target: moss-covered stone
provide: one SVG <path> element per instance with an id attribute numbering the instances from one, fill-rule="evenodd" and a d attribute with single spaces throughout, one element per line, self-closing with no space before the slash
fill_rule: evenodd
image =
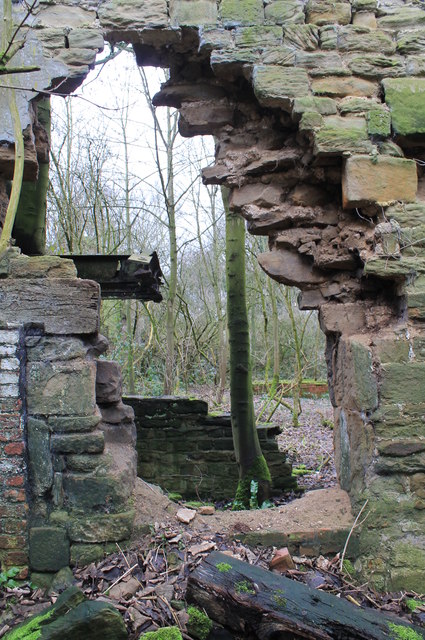
<path id="1" fill-rule="evenodd" d="M 385 92 L 385 100 L 391 111 L 392 126 L 395 133 L 402 136 L 421 135 L 425 134 L 425 79 L 421 78 L 390 78 L 384 80 L 382 84 Z"/>
<path id="2" fill-rule="evenodd" d="M 96 544 L 72 544 L 70 552 L 70 561 L 71 565 L 80 567 L 89 565 L 90 563 L 100 561 L 104 555 L 104 549 L 102 545 Z"/>
<path id="3" fill-rule="evenodd" d="M 324 98 L 309 96 L 301 98 L 296 98 L 293 103 L 293 108 L 292 112 L 293 118 L 297 120 L 306 112 L 316 112 L 323 116 L 324 115 L 333 115 L 337 113 L 336 101 L 330 98 Z"/>
<path id="4" fill-rule="evenodd" d="M 42 496 L 52 487 L 53 481 L 53 467 L 50 452 L 50 434 L 49 429 L 44 421 L 29 418 L 27 426 L 28 452 L 28 460 L 32 491 L 37 495 Z"/>
<path id="5" fill-rule="evenodd" d="M 276 66 L 255 66 L 253 74 L 253 83 L 255 94 L 259 101 L 263 106 L 280 107 L 286 110 L 290 110 L 293 99 L 308 95 L 309 91 L 309 85 L 308 76 L 305 70 L 299 69 L 289 69 Z"/>
<path id="6" fill-rule="evenodd" d="M 152 632 L 148 632 L 141 635 L 139 640 L 182 640 L 182 636 L 181 633 L 177 627 L 168 627 L 166 628 L 161 628 L 156 631 Z"/>
<path id="7" fill-rule="evenodd" d="M 405 74 L 405 68 L 404 61 L 398 57 L 384 56 L 385 55 L 375 54 L 351 55 L 347 65 L 353 74 L 367 78 L 378 79 L 401 76 Z"/>
<path id="8" fill-rule="evenodd" d="M 305 19 L 302 3 L 298 0 L 273 0 L 265 5 L 265 17 L 267 22 L 271 22 L 277 24 L 300 23 L 304 23 Z"/>
<path id="9" fill-rule="evenodd" d="M 282 44 L 283 38 L 283 33 L 281 27 L 269 26 L 250 26 L 248 27 L 239 27 L 235 29 L 235 43 L 237 47 L 254 47 L 261 48 L 269 46 Z"/>
<path id="10" fill-rule="evenodd" d="M 29 546 L 29 556 L 31 569 L 41 572 L 54 572 L 64 567 L 69 565 L 69 542 L 66 533 L 63 529 L 52 527 L 34 527 L 30 529 Z"/>
<path id="11" fill-rule="evenodd" d="M 380 55 L 390 55 L 395 52 L 396 46 L 390 35 L 380 30 L 372 30 L 361 27 L 357 27 L 353 25 L 347 25 L 339 29 L 338 34 L 337 46 L 340 51 L 347 53 L 358 51 L 365 53 L 369 52 L 374 54 L 378 51 Z"/>
<path id="12" fill-rule="evenodd" d="M 225 27 L 229 27 L 244 24 L 250 24 L 254 25 L 263 23 L 264 19 L 264 9 L 262 0 L 222 0 L 220 7 L 220 16 Z"/>
<path id="13" fill-rule="evenodd" d="M 190 635 L 199 640 L 206 640 L 210 633 L 213 627 L 213 624 L 209 617 L 203 612 L 197 608 L 193 606 L 189 606 L 187 610 L 188 615 L 189 619 L 187 623 L 187 628 Z"/>
<path id="14" fill-rule="evenodd" d="M 217 4 L 215 0 L 175 0 L 170 2 L 170 17 L 171 21 L 174 26 L 196 26 L 201 25 L 216 24 L 218 16 L 217 8 Z"/>
<path id="15" fill-rule="evenodd" d="M 376 83 L 360 78 L 352 77 L 329 76 L 324 78 L 316 78 L 312 80 L 312 88 L 313 94 L 320 96 L 339 97 L 352 96 L 371 97 L 377 95 L 378 91 L 378 87 Z"/>
<path id="16" fill-rule="evenodd" d="M 131 509 L 120 513 L 112 514 L 71 515 L 68 529 L 70 539 L 74 542 L 88 543 L 109 542 L 124 540 L 130 537 L 132 532 L 135 515 L 135 511 Z M 77 546 L 74 553 L 78 553 L 78 548 Z"/>
<path id="17" fill-rule="evenodd" d="M 308 52 L 317 50 L 319 47 L 320 40 L 318 27 L 311 24 L 305 25 L 289 25 L 284 28 L 284 44 L 299 51 L 304 51 Z"/>
<path id="18" fill-rule="evenodd" d="M 302 114 L 301 120 L 299 124 L 299 131 L 311 131 L 315 129 L 318 129 L 323 126 L 324 122 L 323 117 L 319 113 L 315 112 L 309 112 L 307 111 Z"/>
<path id="19" fill-rule="evenodd" d="M 344 25 L 349 24 L 351 20 L 351 4 L 348 2 L 333 2 L 330 0 L 309 0 L 306 7 L 307 12 L 306 14 L 307 22 L 319 25 L 335 24 L 336 23 Z"/>
<path id="20" fill-rule="evenodd" d="M 424 398 L 423 393 L 425 382 L 425 363 L 421 362 L 412 362 L 408 363 L 388 363 L 382 372 L 381 393 L 382 400 L 389 403 L 422 403 Z"/>
<path id="21" fill-rule="evenodd" d="M 314 151 L 317 156 L 337 156 L 347 152 L 354 153 L 371 153 L 374 147 L 368 137 L 366 122 L 363 118 L 344 118 L 331 116 L 324 118 L 324 125 L 315 133 L 314 140 Z"/>
<path id="22" fill-rule="evenodd" d="M 389 113 L 381 109 L 376 109 L 368 111 L 366 118 L 367 122 L 367 130 L 369 135 L 384 138 L 389 136 L 391 132 L 391 118 Z"/>
<path id="23" fill-rule="evenodd" d="M 411 5 L 409 6 L 404 6 L 388 13 L 378 19 L 378 26 L 382 29 L 393 29 L 397 31 L 405 27 L 415 26 L 416 27 L 425 24 L 425 11 L 420 7 L 415 7 Z"/>

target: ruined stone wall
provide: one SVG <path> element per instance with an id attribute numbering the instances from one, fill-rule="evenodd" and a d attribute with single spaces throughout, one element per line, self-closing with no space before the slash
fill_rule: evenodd
<path id="1" fill-rule="evenodd" d="M 78 85 L 92 64 L 103 34 L 110 42 L 132 42 L 138 63 L 170 67 L 170 80 L 155 99 L 157 105 L 176 106 L 180 111 L 180 131 L 184 135 L 212 134 L 216 139 L 216 164 L 204 171 L 204 182 L 226 185 L 231 191 L 231 206 L 244 216 L 252 233 L 268 236 L 270 250 L 258 259 L 271 278 L 301 288 L 300 307 L 319 310 L 322 328 L 326 334 L 330 391 L 336 414 L 335 445 L 340 483 L 350 494 L 355 510 L 368 498 L 371 513 L 362 531 L 357 567 L 370 575 L 378 587 L 422 589 L 425 577 L 425 404 L 423 393 L 425 379 L 424 320 L 425 280 L 424 213 L 425 58 L 424 54 L 425 6 L 413 0 L 343 0 L 336 2 L 309 0 L 136 0 L 84 1 L 65 0 L 54 3 L 41 1 L 29 34 L 34 54 L 42 62 L 43 72 L 37 80 L 40 89 L 59 85 L 64 92 Z M 27 175 L 35 177 L 38 165 L 34 148 L 34 111 L 25 92 L 20 92 L 21 114 L 27 138 Z M 3 179 L 11 167 L 10 131 L 5 118 L 0 127 Z M 24 73 L 15 82 L 31 82 Z"/>
<path id="2" fill-rule="evenodd" d="M 124 398 L 125 403 L 130 405 L 134 410 L 137 433 L 138 476 L 170 492 L 180 493 L 184 498 L 223 499 L 232 499 L 236 491 L 238 480 L 238 470 L 234 452 L 230 414 L 216 415 L 208 414 L 208 405 L 205 401 L 173 397 L 163 397 L 145 398 L 138 396 L 129 396 Z M 279 450 L 275 437 L 281 432 L 278 426 L 262 424 L 257 429 L 262 450 L 273 478 L 273 490 L 279 493 L 296 487 L 296 480 L 291 476 L 292 466 L 286 462 L 286 454 Z"/>
<path id="3" fill-rule="evenodd" d="M 129 538 L 134 516 L 130 503 L 136 472 L 135 437 L 125 443 L 115 444 L 131 424 L 134 432 L 133 413 L 130 407 L 124 408 L 121 401 L 122 386 L 118 365 L 96 359 L 107 348 L 107 341 L 98 336 L 99 310 L 99 288 L 97 283 L 77 279 L 73 262 L 54 257 L 25 257 L 13 248 L 0 261 L 1 280 L 0 335 L 0 436 L 1 458 L 0 511 L 1 515 L 0 554 L 1 566 L 29 566 L 36 582 L 38 573 L 52 574 L 63 567 L 102 556 L 106 543 Z M 113 431 L 104 421 L 104 414 L 114 414 Z"/>

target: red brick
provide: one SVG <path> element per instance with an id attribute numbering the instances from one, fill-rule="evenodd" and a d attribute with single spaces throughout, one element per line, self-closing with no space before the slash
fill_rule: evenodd
<path id="1" fill-rule="evenodd" d="M 22 455 L 24 451 L 24 444 L 23 442 L 19 442 L 17 443 L 13 443 L 7 444 L 4 448 L 4 453 L 7 455 Z"/>
<path id="2" fill-rule="evenodd" d="M 14 477 L 6 479 L 6 484 L 9 486 L 18 487 L 22 487 L 24 484 L 24 477 L 23 475 L 19 475 Z"/>
<path id="3" fill-rule="evenodd" d="M 22 549 L 26 544 L 26 538 L 22 536 L 10 535 L 0 535 L 0 549 Z"/>
<path id="4" fill-rule="evenodd" d="M 9 490 L 5 492 L 5 498 L 13 501 L 20 502 L 25 502 L 26 500 L 25 490 L 21 489 L 22 490 L 18 490 L 12 489 L 14 490 Z"/>
<path id="5" fill-rule="evenodd" d="M 27 520 L 4 520 L 0 525 L 3 527 L 2 530 L 4 533 L 13 534 L 25 534 L 27 530 Z"/>
<path id="6" fill-rule="evenodd" d="M 20 566 L 28 564 L 28 552 L 21 550 L 12 550 L 14 551 L 9 551 L 3 560 L 3 563 L 8 566 Z"/>
<path id="7" fill-rule="evenodd" d="M 0 519 L 7 518 L 15 519 L 18 518 L 24 518 L 28 510 L 28 505 L 15 505 L 8 504 L 4 505 L 0 505 Z"/>

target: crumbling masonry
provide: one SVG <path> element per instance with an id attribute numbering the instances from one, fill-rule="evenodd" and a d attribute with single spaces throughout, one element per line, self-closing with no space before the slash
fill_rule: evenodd
<path id="1" fill-rule="evenodd" d="M 216 164 L 204 171 L 204 182 L 229 186 L 232 207 L 245 217 L 251 233 L 268 236 L 270 251 L 258 256 L 263 269 L 277 281 L 299 287 L 301 308 L 319 309 L 321 325 L 326 335 L 330 392 L 336 415 L 335 448 L 340 484 L 349 492 L 355 511 L 368 499 L 372 512 L 362 529 L 357 566 L 381 588 L 422 590 L 425 582 L 425 260 L 425 184 L 423 174 L 425 155 L 425 7 L 422 2 L 397 0 L 180 0 L 40 1 L 35 16 L 30 19 L 26 45 L 13 62 L 39 64 L 41 72 L 11 76 L 14 85 L 67 92 L 81 84 L 105 38 L 111 42 L 132 42 L 139 64 L 170 67 L 170 79 L 155 99 L 156 104 L 176 106 L 180 111 L 180 131 L 184 135 L 212 134 L 216 140 Z M 131 473 L 127 485 L 108 483 L 108 464 L 116 464 L 114 455 L 104 452 L 105 432 L 99 429 L 95 393 L 95 368 L 98 292 L 92 282 L 76 280 L 71 266 L 53 259 L 10 256 L 2 262 L 0 324 L 1 383 L 0 387 L 1 515 L 0 553 L 4 562 L 25 564 L 28 533 L 31 568 L 51 572 L 59 566 L 46 566 L 45 548 L 58 550 L 57 558 L 90 557 L 91 547 L 128 536 L 132 512 L 125 504 L 131 492 Z M 46 106 L 34 93 L 19 91 L 19 108 L 26 141 L 25 194 L 36 191 L 46 173 Z M 42 251 L 44 218 L 39 206 L 21 205 L 14 233 L 19 246 L 28 254 Z M 13 138 L 3 90 L 0 99 L 0 208 L 7 202 L 6 183 L 13 169 Z M 123 420 L 132 420 L 121 407 Z"/>

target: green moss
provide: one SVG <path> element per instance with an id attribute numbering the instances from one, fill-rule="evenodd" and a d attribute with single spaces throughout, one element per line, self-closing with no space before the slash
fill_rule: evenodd
<path id="1" fill-rule="evenodd" d="M 279 609 L 285 609 L 287 604 L 287 599 L 283 596 L 284 592 L 283 590 L 279 589 L 278 589 L 273 596 L 273 599 Z"/>
<path id="2" fill-rule="evenodd" d="M 236 592 L 242 594 L 242 593 L 246 594 L 255 595 L 256 592 L 251 583 L 246 580 L 244 580 L 239 582 L 235 583 L 235 588 Z"/>
<path id="3" fill-rule="evenodd" d="M 395 640 L 423 640 L 423 637 L 418 633 L 412 629 L 408 627 L 391 623 L 389 623 L 389 629 L 391 633 L 391 637 Z"/>
<path id="4" fill-rule="evenodd" d="M 206 640 L 212 629 L 213 623 L 205 613 L 201 611 L 197 608 L 193 606 L 189 606 L 187 610 L 189 617 L 187 624 L 187 629 L 190 635 L 192 635 L 199 640 Z"/>
<path id="5" fill-rule="evenodd" d="M 183 499 L 182 495 L 180 493 L 174 492 L 170 492 L 172 493 L 168 493 L 168 498 L 172 501 L 177 502 Z"/>
<path id="6" fill-rule="evenodd" d="M 344 559 L 343 562 L 343 569 L 347 574 L 352 575 L 355 573 L 355 570 L 353 565 L 351 561 L 347 559 Z"/>
<path id="7" fill-rule="evenodd" d="M 177 627 L 170 627 L 166 628 L 161 628 L 156 631 L 152 632 L 148 632 L 140 636 L 140 640 L 182 640 L 182 635 Z"/>
<path id="8" fill-rule="evenodd" d="M 253 481 L 259 483 L 266 482 L 271 484 L 272 480 L 265 457 L 261 455 L 255 461 L 251 468 L 239 480 L 235 498 L 232 509 L 235 510 L 247 509 L 250 507 L 251 495 L 251 482 Z"/>
<path id="9" fill-rule="evenodd" d="M 54 614 L 54 610 L 52 609 L 29 620 L 28 623 L 21 625 L 5 636 L 4 640 L 36 640 L 41 636 L 43 624 Z"/>
<path id="10" fill-rule="evenodd" d="M 392 78 L 383 80 L 385 95 L 385 100 L 390 108 L 394 132 L 402 136 L 424 134 L 425 132 L 425 79 L 421 78 Z"/>
<path id="11" fill-rule="evenodd" d="M 301 464 L 292 468 L 292 474 L 294 477 L 308 475 L 314 472 L 310 469 L 307 469 L 305 464 Z"/>
<path id="12" fill-rule="evenodd" d="M 230 564 L 222 562 L 221 562 L 216 565 L 216 567 L 219 572 L 225 573 L 231 570 L 232 568 L 232 566 Z"/>
<path id="13" fill-rule="evenodd" d="M 407 600 L 406 598 L 406 605 L 409 610 L 413 612 L 414 611 L 419 607 L 423 607 L 425 606 L 425 602 L 420 600 L 417 600 L 412 598 L 408 598 Z"/>

